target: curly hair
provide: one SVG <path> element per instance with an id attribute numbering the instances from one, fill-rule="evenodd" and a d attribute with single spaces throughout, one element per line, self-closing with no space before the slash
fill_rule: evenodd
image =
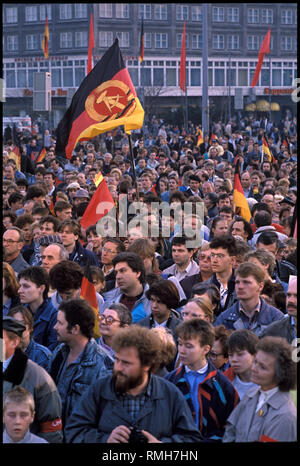
<path id="1" fill-rule="evenodd" d="M 57 290 L 59 294 L 69 290 L 76 290 L 81 287 L 82 279 L 84 275 L 81 266 L 77 263 L 69 260 L 65 260 L 55 264 L 50 271 L 50 284 L 51 288 Z"/>
<path id="2" fill-rule="evenodd" d="M 152 295 L 160 299 L 160 301 L 168 307 L 168 309 L 175 309 L 179 306 L 180 300 L 180 296 L 178 290 L 176 286 L 173 282 L 169 280 L 159 279 L 151 285 L 149 289 L 145 293 L 147 298 L 150 300 Z"/>
<path id="3" fill-rule="evenodd" d="M 123 349 L 132 347 L 136 348 L 140 361 L 142 366 L 150 366 L 150 370 L 156 366 L 156 361 L 158 360 L 162 345 L 159 336 L 147 328 L 136 325 L 133 325 L 128 327 L 120 329 L 114 336 L 112 342 L 112 347 L 115 352 L 118 352 Z"/>
<path id="4" fill-rule="evenodd" d="M 163 327 L 154 327 L 150 331 L 158 335 L 161 341 L 161 348 L 158 361 L 157 360 L 157 365 L 153 370 L 154 372 L 160 368 L 166 366 L 172 362 L 176 354 L 176 345 L 173 337 L 171 333 L 167 328 Z"/>
<path id="5" fill-rule="evenodd" d="M 274 356 L 275 360 L 275 380 L 277 384 L 280 391 L 288 391 L 294 389 L 296 384 L 296 364 L 292 358 L 292 348 L 285 339 L 278 337 L 266 336 L 261 339 L 256 346 L 256 350 L 264 352 Z"/>

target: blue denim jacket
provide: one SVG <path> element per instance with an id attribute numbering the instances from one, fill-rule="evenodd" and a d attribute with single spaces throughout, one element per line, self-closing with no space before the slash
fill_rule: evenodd
<path id="1" fill-rule="evenodd" d="M 33 315 L 34 321 L 34 327 L 33 336 L 35 341 L 40 344 L 47 347 L 51 352 L 57 345 L 57 335 L 54 329 L 57 319 L 57 310 L 53 306 L 50 298 L 46 298 L 43 302 L 35 312 Z"/>
<path id="2" fill-rule="evenodd" d="M 107 375 L 111 371 L 108 371 L 108 357 L 103 351 L 93 338 L 88 341 L 88 342 L 78 361 L 76 359 L 76 366 L 70 372 L 70 380 L 66 380 L 67 375 L 67 371 L 63 370 L 67 360 L 70 350 L 67 344 L 63 343 L 58 345 L 54 351 L 50 363 L 50 374 L 59 389 L 62 376 L 64 379 L 64 386 L 68 387 L 65 399 L 62 399 L 63 409 L 63 424 L 65 425 L 75 406 L 82 395 L 93 382 L 100 377 Z"/>
<path id="3" fill-rule="evenodd" d="M 31 339 L 29 344 L 25 350 L 25 354 L 33 361 L 42 367 L 48 372 L 49 372 L 50 365 L 50 361 L 52 354 L 52 352 L 46 347 L 35 342 L 34 339 Z"/>

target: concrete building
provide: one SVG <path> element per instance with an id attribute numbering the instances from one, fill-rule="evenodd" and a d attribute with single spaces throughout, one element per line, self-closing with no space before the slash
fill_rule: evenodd
<path id="1" fill-rule="evenodd" d="M 187 89 L 189 104 L 201 113 L 202 77 L 202 4 L 189 3 L 145 4 L 118 3 L 98 4 L 10 4 L 3 4 L 3 75 L 6 85 L 6 101 L 4 105 L 4 115 L 32 114 L 33 74 L 38 71 L 50 71 L 52 80 L 52 121 L 55 126 L 60 119 L 70 100 L 66 96 L 79 86 L 86 73 L 90 15 L 93 11 L 95 43 L 94 59 L 99 60 L 117 35 L 125 62 L 138 93 L 143 89 L 146 102 L 155 99 L 156 109 L 174 110 L 181 106 L 184 98 L 179 86 L 179 66 L 183 24 L 186 20 Z M 211 108 L 220 113 L 220 117 L 227 118 L 228 96 L 231 96 L 232 115 L 235 111 L 235 94 L 239 91 L 243 107 L 256 99 L 268 100 L 269 88 L 272 93 L 272 103 L 278 103 L 282 111 L 287 109 L 296 114 L 296 105 L 291 98 L 293 81 L 297 76 L 297 3 L 213 3 L 208 5 L 208 94 Z M 271 54 L 266 54 L 258 84 L 251 92 L 251 82 L 257 62 L 259 48 L 265 35 L 271 27 Z M 44 60 L 41 44 L 47 13 L 50 33 L 50 60 Z M 138 59 L 142 16 L 144 20 L 144 35 L 145 53 L 142 65 Z"/>

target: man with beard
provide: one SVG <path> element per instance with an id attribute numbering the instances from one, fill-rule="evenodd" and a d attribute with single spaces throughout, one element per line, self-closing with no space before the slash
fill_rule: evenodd
<path id="1" fill-rule="evenodd" d="M 51 359 L 49 372 L 56 385 L 62 401 L 62 418 L 63 426 L 67 423 L 68 419 L 82 395 L 91 383 L 98 378 L 107 374 L 108 362 L 108 358 L 102 349 L 97 344 L 93 337 L 95 321 L 95 315 L 93 310 L 89 304 L 83 299 L 71 299 L 61 303 L 58 310 L 57 321 L 54 328 L 57 334 L 57 338 L 60 343 L 55 349 Z"/>
<path id="2" fill-rule="evenodd" d="M 84 394 L 74 410 L 65 428 L 66 443 L 132 443 L 201 442 L 202 438 L 194 423 L 191 412 L 183 395 L 173 384 L 151 373 L 152 368 L 158 364 L 161 347 L 161 341 L 157 334 L 146 328 L 134 325 L 120 330 L 114 337 L 112 345 L 115 352 L 115 360 L 113 374 L 104 377 L 94 382 Z"/>
<path id="3" fill-rule="evenodd" d="M 262 333 L 261 337 L 266 336 L 276 336 L 284 338 L 291 344 L 295 338 L 297 338 L 297 276 L 291 276 L 288 287 L 286 298 L 286 307 L 287 313 L 282 320 L 274 322 L 267 327 L 265 329 Z"/>

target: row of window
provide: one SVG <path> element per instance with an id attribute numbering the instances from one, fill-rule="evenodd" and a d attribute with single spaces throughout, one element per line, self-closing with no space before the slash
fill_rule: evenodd
<path id="1" fill-rule="evenodd" d="M 130 4 L 117 4 L 99 4 L 99 18 L 109 18 L 130 19 Z M 168 20 L 168 5 L 139 4 L 139 19 L 143 18 L 146 20 Z M 88 4 L 59 4 L 59 18 L 63 20 L 87 18 L 88 14 Z M 212 7 L 212 22 L 220 22 L 239 23 L 240 19 L 240 9 L 237 7 Z M 273 24 L 274 20 L 274 10 L 271 8 L 247 8 L 247 20 L 249 24 Z M 176 20 L 181 21 L 202 21 L 202 5 L 197 5 L 192 6 L 184 5 L 176 5 Z M 46 13 L 50 21 L 52 18 L 52 14 L 51 5 L 35 5 L 25 7 L 25 22 L 45 21 Z M 281 24 L 288 25 L 297 24 L 297 15 L 295 9 L 285 8 L 281 10 Z M 18 23 L 18 7 L 5 7 L 5 23 Z"/>
<path id="2" fill-rule="evenodd" d="M 173 61 L 146 61 L 144 67 L 140 67 L 137 60 L 128 60 L 127 66 L 133 82 L 136 87 L 143 86 L 156 86 L 179 87 L 179 62 Z M 225 62 L 210 62 L 208 70 L 208 86 L 234 86 L 249 87 L 251 83 L 255 69 L 255 62 L 243 62 L 245 67 L 231 66 L 227 63 L 225 68 Z M 67 60 L 52 63 L 50 68 L 52 80 L 52 88 L 64 87 L 79 87 L 86 74 L 86 60 Z M 25 63 L 17 63 L 17 68 L 15 68 L 15 63 L 7 63 L 4 70 L 4 76 L 7 88 L 33 88 L 33 74 L 37 71 L 43 71 L 47 70 L 47 62 L 40 62 L 38 67 L 32 67 L 33 63 L 29 64 Z M 285 65 L 279 68 L 272 68 L 271 73 L 271 84 L 270 81 L 270 70 L 267 68 L 262 68 L 259 80 L 258 85 L 278 87 L 285 86 L 292 86 L 293 80 L 297 76 L 297 72 L 295 68 L 293 70 L 292 62 L 286 62 Z M 188 87 L 201 87 L 201 62 L 197 61 L 188 62 L 186 78 Z"/>
<path id="3" fill-rule="evenodd" d="M 70 32 L 61 32 L 59 35 L 59 45 L 61 49 L 78 48 L 88 48 L 88 31 L 78 31 Z M 216 50 L 238 50 L 242 48 L 241 37 L 237 34 L 230 34 L 226 36 L 223 34 L 213 34 L 212 39 L 212 48 Z M 144 33 L 144 45 L 145 49 L 167 49 L 169 46 L 168 33 Z M 42 42 L 43 34 L 25 34 L 25 49 L 29 51 L 42 50 Z M 17 52 L 19 49 L 19 35 L 9 34 L 3 37 L 4 42 L 2 47 L 8 52 Z M 202 34 L 186 34 L 186 49 L 191 49 L 193 50 L 202 49 Z M 280 39 L 280 47 L 281 51 L 296 51 L 297 47 L 297 39 L 290 36 L 282 36 Z M 114 39 L 114 33 L 111 31 L 99 31 L 99 48 L 111 47 Z M 253 35 L 247 35 L 247 49 L 253 51 L 258 50 L 263 39 L 263 36 Z M 133 45 L 130 39 L 130 32 L 117 32 L 116 35 L 119 40 L 119 44 L 121 48 L 128 48 Z M 182 39 L 182 33 L 176 33 L 176 45 L 177 49 L 181 49 Z M 50 33 L 49 44 L 49 50 L 52 50 L 52 36 Z M 270 49 L 273 50 L 273 36 L 271 36 Z"/>

